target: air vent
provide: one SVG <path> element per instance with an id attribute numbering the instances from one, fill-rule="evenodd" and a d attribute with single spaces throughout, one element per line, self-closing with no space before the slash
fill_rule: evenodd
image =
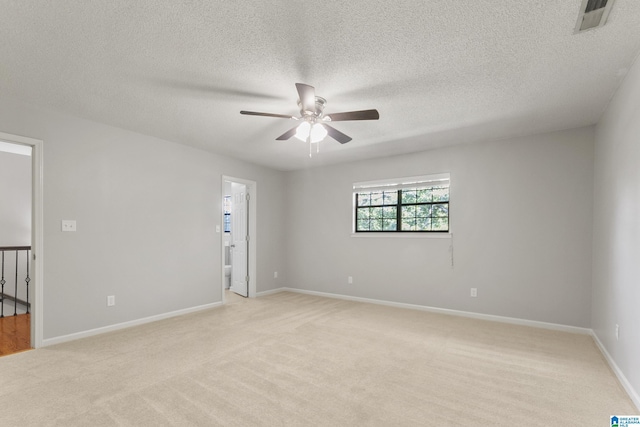
<path id="1" fill-rule="evenodd" d="M 614 2 L 614 0 L 583 0 L 580 10 L 574 33 L 578 33 L 584 31 L 602 26 L 606 23 L 607 18 Z"/>
<path id="2" fill-rule="evenodd" d="M 605 8 L 607 4 L 607 0 L 587 0 L 587 5 L 585 9 L 585 13 L 588 13 L 596 10 Z"/>

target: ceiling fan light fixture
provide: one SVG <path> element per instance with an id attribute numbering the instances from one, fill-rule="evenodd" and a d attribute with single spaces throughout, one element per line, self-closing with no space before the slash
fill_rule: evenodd
<path id="1" fill-rule="evenodd" d="M 326 129 L 322 124 L 318 123 L 314 123 L 305 120 L 297 127 L 296 132 L 294 136 L 301 141 L 305 142 L 316 143 L 320 142 L 326 137 L 328 133 Z"/>
<path id="2" fill-rule="evenodd" d="M 302 121 L 298 127 L 294 136 L 301 141 L 306 142 L 310 134 L 311 128 L 311 124 L 307 121 Z"/>
<path id="3" fill-rule="evenodd" d="M 326 137 L 328 133 L 326 129 L 323 125 L 319 123 L 315 123 L 311 128 L 310 133 L 310 142 L 312 143 L 316 143 L 321 141 Z"/>

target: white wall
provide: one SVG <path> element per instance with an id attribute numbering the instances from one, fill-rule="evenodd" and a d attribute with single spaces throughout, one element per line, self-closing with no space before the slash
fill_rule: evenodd
<path id="1" fill-rule="evenodd" d="M 0 105 L 0 131 L 44 140 L 44 339 L 52 338 L 211 303 L 221 300 L 221 233 L 215 233 L 215 224 L 221 225 L 221 178 L 223 174 L 254 180 L 258 183 L 257 243 L 258 247 L 257 282 L 259 292 L 281 286 L 274 281 L 272 271 L 283 264 L 282 173 L 240 161 L 98 123 L 23 105 L 15 101 L 1 100 Z M 77 233 L 64 233 L 59 230 L 61 219 L 77 219 Z M 116 307 L 106 307 L 106 295 L 116 295 Z"/>
<path id="2" fill-rule="evenodd" d="M 636 60 L 598 125 L 596 131 L 595 170 L 593 284 L 593 307 L 592 326 L 598 338 L 635 391 L 635 403 L 640 408 L 640 107 L 640 62 Z M 615 324 L 620 326 L 620 339 L 615 339 Z"/>
<path id="3" fill-rule="evenodd" d="M 593 127 L 497 142 L 453 147 L 414 154 L 293 172 L 287 176 L 287 230 L 287 281 L 291 287 L 331 293 L 489 314 L 582 327 L 590 325 L 593 155 Z M 453 239 L 394 238 L 388 237 L 351 237 L 352 211 L 352 182 L 436 173 L 451 172 L 451 227 Z M 478 288 L 478 298 L 469 298 L 470 287 Z M 450 245 L 453 241 L 454 267 L 451 266 Z M 354 276 L 354 285 L 347 285 L 347 276 Z"/>

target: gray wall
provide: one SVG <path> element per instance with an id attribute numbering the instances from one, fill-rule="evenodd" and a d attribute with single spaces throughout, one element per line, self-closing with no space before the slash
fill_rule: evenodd
<path id="1" fill-rule="evenodd" d="M 597 336 L 635 390 L 636 406 L 640 404 L 640 196 L 640 63 L 636 60 L 597 127 L 596 137 L 595 168 L 593 287 L 593 307 L 592 326 Z M 620 340 L 615 339 L 615 324 L 620 326 Z"/>
<path id="2" fill-rule="evenodd" d="M 593 127 L 580 129 L 484 144 L 464 145 L 414 154 L 293 172 L 287 176 L 287 261 L 287 281 L 290 286 L 302 289 L 496 315 L 589 328 L 591 304 L 591 245 L 592 237 Z M 351 237 L 353 182 L 442 172 L 451 172 L 451 239 L 376 237 Z M 470 287 L 478 288 L 478 298 L 469 298 Z M 450 248 L 453 242 L 454 264 L 452 268 Z M 354 284 L 347 284 L 347 276 L 353 276 Z"/>
<path id="3" fill-rule="evenodd" d="M 0 101 L 0 131 L 44 140 L 44 339 L 51 338 L 219 301 L 221 297 L 221 233 L 215 233 L 215 224 L 221 225 L 221 178 L 224 174 L 256 181 L 258 185 L 257 243 L 258 247 L 257 291 L 265 291 L 281 285 L 273 280 L 273 271 L 283 265 L 283 225 L 282 217 L 284 176 L 280 172 L 166 141 L 66 115 L 28 107 L 17 102 Z M 61 219 L 77 219 L 77 233 L 63 233 L 60 229 Z M 116 295 L 116 307 L 106 307 L 106 295 Z"/>

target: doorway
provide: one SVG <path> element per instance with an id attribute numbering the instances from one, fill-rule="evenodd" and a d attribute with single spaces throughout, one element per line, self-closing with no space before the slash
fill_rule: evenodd
<path id="1" fill-rule="evenodd" d="M 42 174 L 43 163 L 42 159 L 43 141 L 35 139 L 0 132 L 0 141 L 3 147 L 3 151 L 30 153 L 31 161 L 31 185 L 24 191 L 30 191 L 31 206 L 30 219 L 25 220 L 30 223 L 30 230 L 25 238 L 30 248 L 27 254 L 28 266 L 28 280 L 30 311 L 29 341 L 32 348 L 38 348 L 42 346 L 43 334 L 43 234 L 43 215 Z M 5 244 L 0 241 L 0 245 Z"/>
<path id="2" fill-rule="evenodd" d="M 221 299 L 224 305 L 232 299 L 237 300 L 236 295 L 247 298 L 255 297 L 256 289 L 256 241 L 255 237 L 256 223 L 256 187 L 256 182 L 240 178 L 222 176 L 222 227 L 223 231 L 222 246 L 222 294 Z"/>

